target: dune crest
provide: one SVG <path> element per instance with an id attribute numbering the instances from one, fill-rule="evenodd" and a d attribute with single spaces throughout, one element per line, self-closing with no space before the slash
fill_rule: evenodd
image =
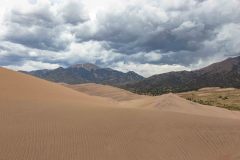
<path id="1" fill-rule="evenodd" d="M 127 101 L 131 100 L 138 99 L 145 97 L 146 96 L 137 95 L 128 91 L 114 87 L 108 85 L 104 85 L 92 83 L 87 83 L 89 84 L 82 84 L 74 85 L 62 84 L 65 86 L 71 88 L 80 92 L 82 92 L 91 95 L 97 96 L 110 98 L 117 101 Z"/>

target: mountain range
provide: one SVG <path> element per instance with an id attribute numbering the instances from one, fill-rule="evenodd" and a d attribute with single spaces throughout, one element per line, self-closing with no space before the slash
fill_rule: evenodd
<path id="1" fill-rule="evenodd" d="M 240 88 L 240 56 L 233 58 L 229 58 L 221 62 L 215 63 L 204 68 L 197 70 L 193 71 L 189 71 L 171 72 L 152 76 L 143 80 L 142 81 L 122 86 L 122 88 L 129 90 L 136 93 L 143 94 L 158 95 L 171 92 L 183 92 L 195 90 L 206 87 L 222 87 L 224 88 L 229 87 Z"/>
<path id="2" fill-rule="evenodd" d="M 188 71 L 170 72 L 152 76 L 148 78 L 144 78 L 144 77 L 132 71 L 125 73 L 108 68 L 101 68 L 93 64 L 88 63 L 86 64 L 79 64 L 73 65 L 67 68 L 62 68 L 62 67 L 52 70 L 41 70 L 26 72 L 25 73 L 44 79 L 56 82 L 60 82 L 70 84 L 95 83 L 102 84 L 106 84 L 116 86 L 130 91 L 136 93 L 140 94 L 159 95 L 171 92 L 175 93 L 196 90 L 206 87 L 229 87 L 240 88 L 240 56 L 233 58 L 229 58 L 221 62 L 215 63 L 204 68 L 192 71 Z"/>
<path id="3" fill-rule="evenodd" d="M 93 64 L 87 63 L 85 64 L 78 64 L 70 66 L 71 67 L 65 68 L 61 67 L 53 70 L 39 70 L 28 72 L 23 72 L 40 78 L 47 80 L 60 83 L 74 84 L 91 83 L 98 83 L 112 85 L 116 86 L 117 85 L 123 85 L 127 83 L 133 83 L 144 79 L 144 77 L 139 75 L 136 73 L 132 71 L 125 73 L 108 68 L 101 68 Z"/>

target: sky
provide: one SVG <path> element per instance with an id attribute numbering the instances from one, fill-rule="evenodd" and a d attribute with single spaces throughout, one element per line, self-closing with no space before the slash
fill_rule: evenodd
<path id="1" fill-rule="evenodd" d="M 83 63 L 93 63 L 102 67 L 109 67 L 123 72 L 134 71 L 146 77 L 153 75 L 171 71 L 188 70 L 194 70 L 224 59 L 240 55 L 240 0 L 23 0 L 19 1 L 13 0 L 0 0 L 0 66 L 16 70 L 23 70 L 28 71 L 42 69 L 52 69 L 60 67 L 66 67 L 74 64 Z"/>

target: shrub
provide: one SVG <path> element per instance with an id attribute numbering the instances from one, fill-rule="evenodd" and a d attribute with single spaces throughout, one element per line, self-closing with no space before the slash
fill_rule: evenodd
<path id="1" fill-rule="evenodd" d="M 226 100 L 229 98 L 226 96 L 221 99 Z"/>

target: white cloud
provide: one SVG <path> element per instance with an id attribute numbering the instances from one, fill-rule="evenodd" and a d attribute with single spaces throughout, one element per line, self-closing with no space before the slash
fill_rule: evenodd
<path id="1" fill-rule="evenodd" d="M 9 69 L 17 70 L 16 71 L 20 70 L 29 71 L 35 70 L 48 69 L 55 69 L 59 67 L 61 67 L 57 64 L 43 63 L 44 62 L 34 61 L 26 61 L 24 64 L 19 66 L 20 65 L 14 66 L 16 65 L 12 65 L 2 66 Z"/>
<path id="2" fill-rule="evenodd" d="M 120 54 L 115 52 L 110 49 L 106 48 L 108 47 L 106 43 L 102 42 L 94 41 L 87 41 L 89 42 L 77 43 L 73 43 L 70 45 L 69 50 L 68 52 L 64 54 L 64 59 L 66 59 L 69 63 L 73 63 L 72 64 L 81 62 L 84 63 L 88 62 L 93 63 L 97 63 L 98 61 L 101 63 L 106 63 L 106 64 L 118 57 L 122 55 Z"/>
<path id="3" fill-rule="evenodd" d="M 134 71 L 139 74 L 141 74 L 146 77 L 152 76 L 152 75 L 164 73 L 172 71 L 190 70 L 189 68 L 179 65 L 161 65 L 147 64 L 129 63 L 119 62 L 115 64 L 111 67 L 113 68 L 120 71 L 126 72 L 130 71 Z"/>
<path id="4" fill-rule="evenodd" d="M 240 41 L 239 37 L 240 33 L 240 23 L 230 23 L 217 28 L 215 31 L 216 35 L 216 38 L 212 40 L 209 40 L 204 42 L 205 46 L 205 50 L 211 49 L 210 51 L 213 53 L 218 53 L 214 55 L 211 57 L 216 57 L 219 59 L 217 60 L 222 59 L 231 56 L 236 56 L 240 55 L 240 50 L 239 45 L 240 47 Z"/>
<path id="5" fill-rule="evenodd" d="M 186 21 L 184 22 L 178 27 L 173 30 L 175 32 L 177 32 L 185 30 L 194 29 L 192 28 L 196 27 L 196 24 L 194 22 L 190 21 Z"/>

